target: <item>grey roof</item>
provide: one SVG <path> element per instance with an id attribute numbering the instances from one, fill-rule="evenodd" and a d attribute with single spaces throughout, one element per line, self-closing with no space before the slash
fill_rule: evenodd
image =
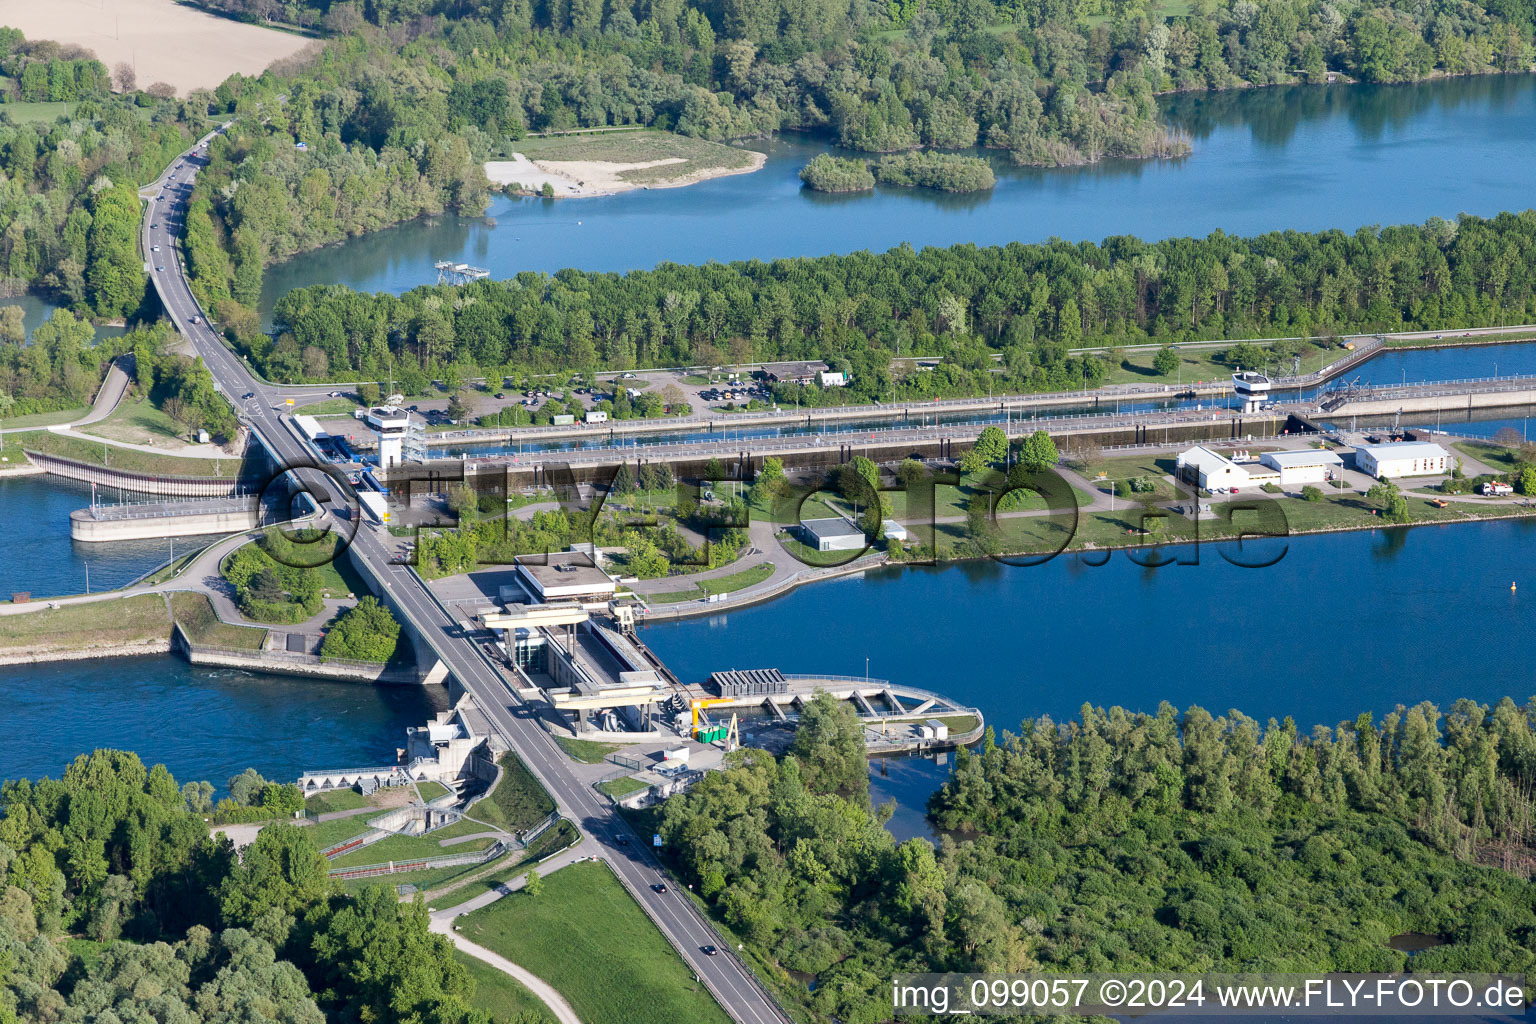
<path id="1" fill-rule="evenodd" d="M 836 537 L 863 536 L 863 530 L 853 523 L 840 517 L 805 520 L 802 523 L 803 527 L 815 536 L 823 539 Z"/>

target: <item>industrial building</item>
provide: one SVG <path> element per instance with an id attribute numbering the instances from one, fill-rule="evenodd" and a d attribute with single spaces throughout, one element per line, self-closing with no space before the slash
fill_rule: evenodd
<path id="1" fill-rule="evenodd" d="M 1355 465 L 1358 470 L 1378 478 L 1388 478 L 1421 475 L 1441 475 L 1449 473 L 1453 466 L 1450 455 L 1440 446 L 1431 442 L 1405 441 L 1356 446 Z"/>
<path id="2" fill-rule="evenodd" d="M 571 551 L 544 555 L 517 555 L 515 567 L 517 581 L 534 601 L 544 603 L 555 601 L 572 601 L 583 604 L 594 603 L 604 605 L 615 597 L 618 580 L 598 566 L 591 556 L 583 552 Z"/>
<path id="3" fill-rule="evenodd" d="M 1176 460 L 1176 469 L 1179 479 L 1188 482 L 1197 483 L 1199 487 L 1213 493 L 1220 489 L 1240 488 L 1253 485 L 1248 470 L 1221 454 L 1202 445 L 1198 445 L 1179 455 Z"/>
<path id="4" fill-rule="evenodd" d="M 1279 472 L 1281 487 L 1295 487 L 1327 481 L 1342 469 L 1343 459 L 1331 450 L 1309 448 L 1300 450 L 1265 452 L 1260 454 L 1260 462 Z"/>
<path id="5" fill-rule="evenodd" d="M 801 530 L 805 543 L 819 552 L 863 550 L 868 544 L 864 532 L 859 526 L 841 517 L 829 517 L 802 521 Z"/>

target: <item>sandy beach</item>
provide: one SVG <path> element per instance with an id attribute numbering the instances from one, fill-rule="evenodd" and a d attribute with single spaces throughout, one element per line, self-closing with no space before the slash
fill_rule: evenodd
<path id="1" fill-rule="evenodd" d="M 685 186 L 713 178 L 753 172 L 761 168 L 766 161 L 765 154 L 750 152 L 751 161 L 743 167 L 716 167 L 693 170 L 676 176 L 652 175 L 642 182 L 627 180 L 624 175 L 630 172 L 688 163 L 684 158 L 676 157 L 636 163 L 623 163 L 587 160 L 581 161 L 534 161 L 521 154 L 515 154 L 511 160 L 486 162 L 486 176 L 494 183 L 501 185 L 516 183 L 526 190 L 540 191 L 547 182 L 557 197 L 592 197 L 645 188 L 669 188 Z"/>
<path id="2" fill-rule="evenodd" d="M 157 82 L 169 83 L 183 96 L 195 88 L 214 88 L 235 72 L 255 76 L 276 60 L 293 54 L 314 42 L 300 36 L 226 19 L 166 0 L 0 0 L 0 24 L 18 28 L 30 39 L 47 39 L 81 46 L 93 51 L 110 72 L 120 61 L 134 64 L 140 89 Z"/>

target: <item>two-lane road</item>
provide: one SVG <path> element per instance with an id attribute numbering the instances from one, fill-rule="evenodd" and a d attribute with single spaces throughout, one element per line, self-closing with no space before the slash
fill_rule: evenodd
<path id="1" fill-rule="evenodd" d="M 788 1019 L 729 948 L 714 957 L 703 954 L 702 947 L 724 944 L 684 893 L 655 893 L 650 887 L 665 879 L 647 843 L 637 836 L 622 844 L 616 837 L 630 833 L 598 796 L 569 771 L 567 759 L 527 706 L 507 687 L 475 643 L 462 635 L 457 623 L 411 567 L 398 565 L 372 524 L 357 525 L 353 546 L 359 558 L 388 591 L 395 607 L 407 616 L 467 692 L 472 695 L 504 739 L 545 786 L 561 810 L 592 841 L 654 921 L 734 1019 L 745 1024 L 787 1024 Z M 152 279 L 170 318 L 199 354 L 240 415 L 280 466 L 309 467 L 317 461 L 273 407 L 282 402 L 280 389 L 262 386 L 209 326 L 188 285 L 179 257 L 178 245 L 192 181 L 203 162 L 196 147 L 174 162 L 144 194 L 149 202 L 142 237 Z M 320 517 L 345 536 L 353 529 L 355 501 L 343 481 L 313 469 L 294 473 L 330 511 Z"/>

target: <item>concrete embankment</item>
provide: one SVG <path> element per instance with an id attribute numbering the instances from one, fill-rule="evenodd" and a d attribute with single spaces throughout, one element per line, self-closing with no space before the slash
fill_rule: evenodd
<path id="1" fill-rule="evenodd" d="M 249 501 L 217 507 L 176 503 L 88 508 L 73 511 L 70 516 L 71 539 L 84 542 L 102 542 L 233 533 L 241 533 L 259 526 L 259 508 L 254 496 Z"/>
<path id="2" fill-rule="evenodd" d="M 89 660 L 101 658 L 161 655 L 169 653 L 172 648 L 170 637 L 124 643 L 63 649 L 47 646 L 0 649 L 0 666 L 5 666 Z"/>
<path id="3" fill-rule="evenodd" d="M 1428 413 L 1457 415 L 1478 409 L 1492 409 L 1527 406 L 1536 402 L 1536 387 L 1504 391 L 1470 391 L 1462 393 L 1380 395 L 1358 400 L 1349 400 L 1328 411 L 1333 416 L 1393 415 L 1399 412 L 1422 414 Z"/>

